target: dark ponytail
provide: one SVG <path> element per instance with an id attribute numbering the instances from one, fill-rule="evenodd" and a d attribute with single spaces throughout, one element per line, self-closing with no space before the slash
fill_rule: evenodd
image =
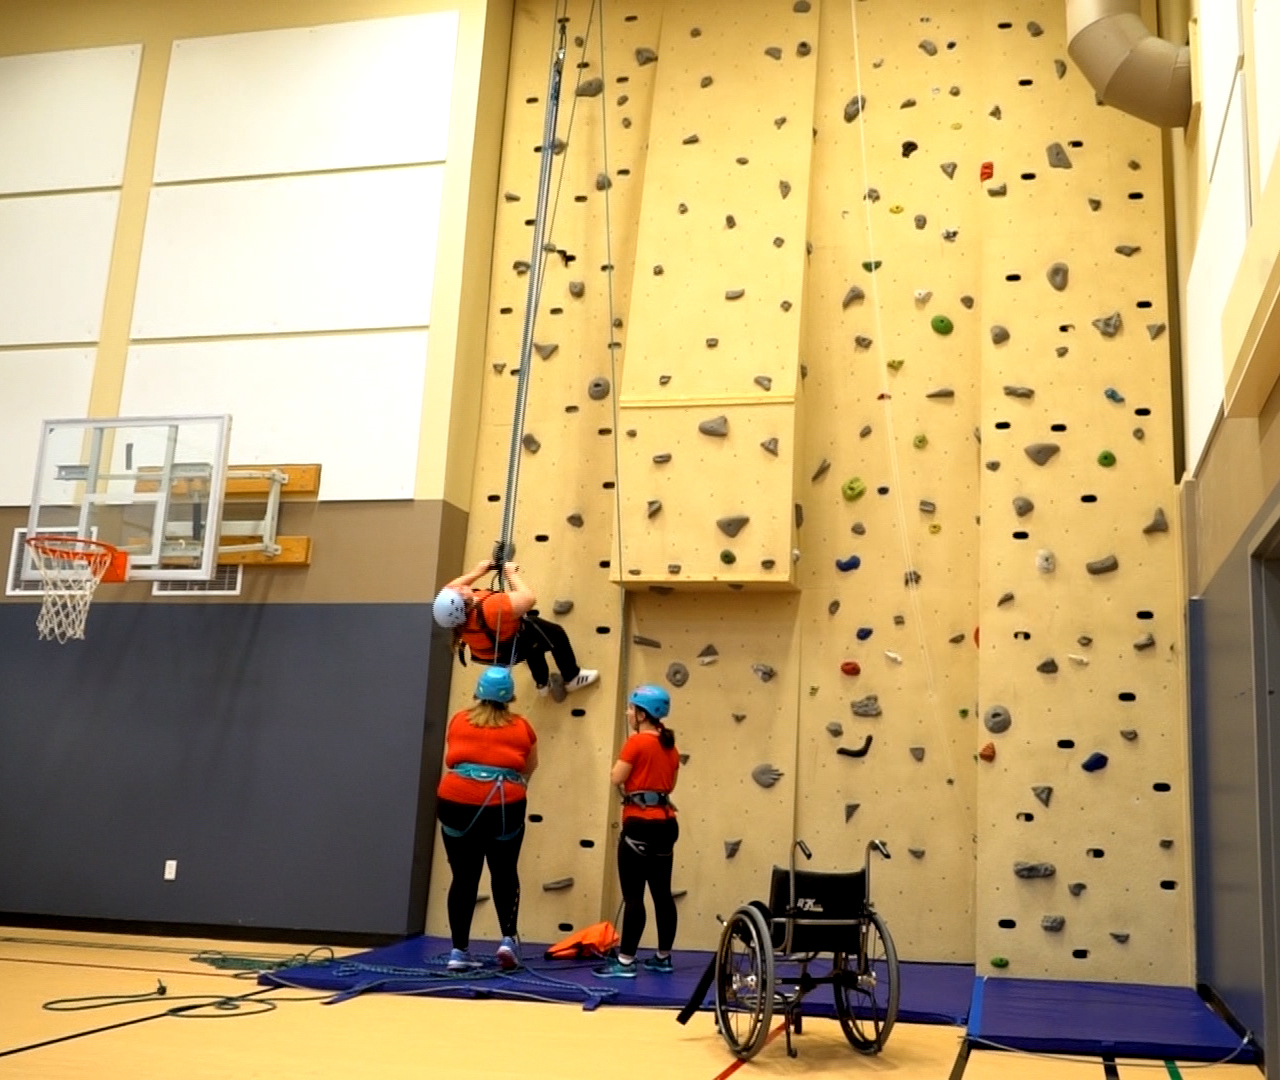
<path id="1" fill-rule="evenodd" d="M 675 733 L 665 725 L 661 719 L 654 717 L 641 706 L 634 705 L 636 712 L 646 721 L 654 725 L 659 729 L 658 733 L 659 743 L 663 749 L 672 749 L 675 744 Z"/>

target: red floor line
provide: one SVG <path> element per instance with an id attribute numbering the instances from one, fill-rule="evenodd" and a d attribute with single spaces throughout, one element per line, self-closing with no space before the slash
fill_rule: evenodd
<path id="1" fill-rule="evenodd" d="M 726 1080 L 747 1063 L 741 1059 L 737 1059 L 712 1079 L 714 1080 Z M 785 1022 L 780 1024 L 767 1036 L 763 1046 L 766 1046 L 785 1030 Z"/>

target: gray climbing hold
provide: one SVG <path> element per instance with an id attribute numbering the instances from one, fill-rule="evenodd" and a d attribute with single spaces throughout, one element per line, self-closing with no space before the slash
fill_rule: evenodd
<path id="1" fill-rule="evenodd" d="M 989 111 L 988 115 L 997 120 L 1002 120 L 1002 108 L 997 104 Z"/>
<path id="2" fill-rule="evenodd" d="M 1110 937 L 1119 944 L 1124 944 L 1128 942 L 1130 938 L 1130 932 L 1110 932 Z"/>
<path id="3" fill-rule="evenodd" d="M 907 97 L 900 105 L 900 109 L 906 109 L 915 107 L 917 103 L 916 99 L 912 97 Z"/>
<path id="4" fill-rule="evenodd" d="M 1166 324 L 1162 323 L 1154 323 L 1152 324 L 1147 324 L 1147 328 L 1149 335 L 1151 341 L 1157 340 L 1166 331 Z"/>
<path id="5" fill-rule="evenodd" d="M 556 599 L 553 604 L 553 613 L 557 615 L 565 615 L 571 612 L 574 606 L 574 601 L 567 599 Z"/>
<path id="6" fill-rule="evenodd" d="M 958 632 L 950 637 L 948 640 L 950 644 L 962 644 L 966 639 L 966 634 L 963 632 Z"/>
<path id="7" fill-rule="evenodd" d="M 1060 450 L 1060 445 L 1053 443 L 1036 443 L 1026 446 L 1024 450 L 1029 459 L 1038 466 L 1045 466 Z"/>
<path id="8" fill-rule="evenodd" d="M 1157 508 L 1151 521 L 1143 529 L 1143 534 L 1163 533 L 1168 531 L 1169 527 L 1165 513 L 1162 508 Z"/>
<path id="9" fill-rule="evenodd" d="M 1063 358 L 1068 354 L 1069 350 L 1068 346 L 1055 346 L 1055 352 L 1058 358 Z"/>
<path id="10" fill-rule="evenodd" d="M 1099 211 L 1102 206 L 1101 200 L 1095 197 L 1088 197 L 1088 204 L 1091 210 L 1095 212 Z"/>
<path id="11" fill-rule="evenodd" d="M 771 58 L 777 60 L 781 60 L 782 56 L 782 51 L 780 47 L 774 46 L 764 48 L 764 53 Z"/>
<path id="12" fill-rule="evenodd" d="M 937 55 L 938 50 L 936 45 L 928 39 L 923 39 L 918 46 L 925 54 L 932 57 Z"/>
<path id="13" fill-rule="evenodd" d="M 1056 674 L 1059 669 L 1058 665 L 1055 659 L 1050 657 L 1038 664 L 1036 669 L 1038 673 L 1047 674 Z"/>
<path id="14" fill-rule="evenodd" d="M 696 133 L 692 133 L 682 138 L 682 145 L 694 145 L 700 142 L 699 136 Z"/>
<path id="15" fill-rule="evenodd" d="M 784 774 L 770 763 L 762 763 L 753 769 L 751 775 L 753 780 L 763 788 L 772 788 Z"/>
<path id="16" fill-rule="evenodd" d="M 522 444 L 525 450 L 532 454 L 536 454 L 541 449 L 541 445 L 538 439 L 531 433 L 526 433 L 522 439 Z"/>
<path id="17" fill-rule="evenodd" d="M 856 716 L 867 718 L 877 717 L 883 714 L 878 699 L 878 695 L 872 694 L 856 700 L 851 703 L 851 711 Z"/>
<path id="18" fill-rule="evenodd" d="M 1072 896 L 1079 896 L 1088 886 L 1082 882 L 1073 882 L 1068 884 L 1068 890 Z"/>
<path id="19" fill-rule="evenodd" d="M 1121 314 L 1118 310 L 1109 315 L 1092 320 L 1092 324 L 1104 338 L 1115 338 L 1123 326 Z"/>
<path id="20" fill-rule="evenodd" d="M 933 501 L 922 499 L 919 503 L 919 509 L 922 513 L 931 514 L 936 513 L 936 505 Z"/>
<path id="21" fill-rule="evenodd" d="M 850 821 L 860 807 L 860 803 L 846 803 L 844 809 L 844 817 L 846 823 Z"/>
<path id="22" fill-rule="evenodd" d="M 1162 849 L 1167 850 L 1171 849 L 1174 845 L 1174 840 L 1171 838 L 1163 838 L 1159 840 L 1159 845 Z"/>
<path id="23" fill-rule="evenodd" d="M 1044 31 L 1042 27 L 1035 20 L 1028 22 L 1027 27 L 1028 31 L 1032 37 L 1038 37 L 1043 35 Z"/>
<path id="24" fill-rule="evenodd" d="M 1045 808 L 1049 807 L 1053 792 L 1053 787 L 1048 785 L 1035 785 L 1031 789 L 1034 796 Z"/>
<path id="25" fill-rule="evenodd" d="M 1013 499 L 1013 507 L 1016 515 L 1020 518 L 1024 517 L 1031 513 L 1034 509 L 1034 504 L 1031 499 L 1024 496 L 1018 496 Z"/>
<path id="26" fill-rule="evenodd" d="M 520 201 L 520 195 L 510 191 L 506 191 L 503 196 L 505 201 L 510 202 L 516 202 Z"/>
<path id="27" fill-rule="evenodd" d="M 680 573 L 681 567 L 677 561 L 672 563 L 667 563 L 667 574 L 676 574 Z"/>
<path id="28" fill-rule="evenodd" d="M 953 178 L 957 170 L 957 163 L 953 161 L 941 163 L 940 168 L 949 179 Z"/>
<path id="29" fill-rule="evenodd" d="M 831 463 L 828 459 L 824 458 L 817 467 L 811 477 L 811 481 L 816 482 L 830 470 Z"/>
<path id="30" fill-rule="evenodd" d="M 602 172 L 597 174 L 595 185 L 596 191 L 604 191 L 610 189 L 612 185 L 611 178 L 605 173 Z"/>
<path id="31" fill-rule="evenodd" d="M 761 447 L 768 453 L 777 457 L 779 444 L 777 437 L 770 437 L 760 443 Z"/>
<path id="32" fill-rule="evenodd" d="M 710 337 L 705 340 L 706 348 L 716 348 L 718 345 L 718 338 Z"/>
<path id="33" fill-rule="evenodd" d="M 798 528 L 802 527 L 804 522 L 804 514 L 802 505 L 797 502 L 794 506 L 794 515 L 795 527 Z"/>
<path id="34" fill-rule="evenodd" d="M 674 662 L 669 665 L 666 674 L 666 678 L 671 684 L 677 688 L 683 687 L 687 682 L 689 678 L 689 672 L 686 666 L 679 662 Z"/>
<path id="35" fill-rule="evenodd" d="M 1007 196 L 1007 183 L 1001 183 L 1000 185 L 987 188 L 987 193 L 990 197 L 997 198 Z"/>
<path id="36" fill-rule="evenodd" d="M 776 563 L 774 559 L 763 559 L 761 562 L 762 569 L 769 571 L 775 568 Z"/>
<path id="37" fill-rule="evenodd" d="M 533 346 L 534 350 L 541 359 L 547 360 L 557 352 L 559 347 L 558 343 L 548 343 L 544 344 L 534 343 Z"/>
<path id="38" fill-rule="evenodd" d="M 1055 58 L 1054 63 L 1056 73 L 1058 78 L 1061 79 L 1065 77 L 1068 69 L 1066 63 L 1059 58 Z"/>
<path id="39" fill-rule="evenodd" d="M 1092 636 L 1087 635 L 1080 635 L 1077 640 L 1078 644 L 1083 648 L 1087 648 L 1091 646 L 1093 642 Z"/>
<path id="40" fill-rule="evenodd" d="M 603 78 L 598 77 L 594 77 L 585 80 L 578 85 L 575 91 L 576 96 L 587 98 L 599 96 L 603 92 L 604 86 Z"/>
<path id="41" fill-rule="evenodd" d="M 994 472 L 999 471 L 1002 463 L 998 460 L 988 460 L 985 464 L 985 466 L 989 471 Z"/>
<path id="42" fill-rule="evenodd" d="M 953 388 L 945 387 L 928 392 L 925 396 L 931 399 L 951 399 L 955 397 L 955 392 Z"/>
<path id="43" fill-rule="evenodd" d="M 724 850 L 726 859 L 732 859 L 738 852 L 743 841 L 739 838 L 724 841 Z"/>
<path id="44" fill-rule="evenodd" d="M 494 372 L 500 375 L 504 372 L 506 366 L 505 362 L 496 362 L 492 364 Z"/>
<path id="45" fill-rule="evenodd" d="M 795 0 L 792 11 L 796 13 L 808 13 L 811 9 L 811 5 L 810 0 Z"/>
<path id="46" fill-rule="evenodd" d="M 709 75 L 701 77 L 700 84 L 700 88 L 709 88 L 713 83 L 713 78 Z"/>
<path id="47" fill-rule="evenodd" d="M 1009 603 L 1013 602 L 1015 598 L 1015 594 L 1012 592 L 1004 592 L 996 603 L 998 607 L 1007 605 Z"/>
<path id="48" fill-rule="evenodd" d="M 881 200 L 880 191 L 874 187 L 869 187 L 864 194 L 864 200 L 868 201 L 874 204 Z"/>
<path id="49" fill-rule="evenodd" d="M 737 723 L 741 723 L 745 721 L 746 717 L 746 714 L 736 713 L 731 714 L 733 720 Z"/>
<path id="50" fill-rule="evenodd" d="M 847 309 L 851 304 L 865 300 L 865 293 L 863 289 L 856 285 L 852 285 L 846 293 L 842 301 L 842 309 Z"/>
<path id="51" fill-rule="evenodd" d="M 1003 325 L 992 325 L 990 332 L 991 338 L 994 344 L 998 345 L 1007 342 L 1010 337 L 1009 331 Z M 1006 387 L 1006 393 L 1010 392 Z M 1017 397 L 1023 395 L 1013 395 Z"/>
<path id="52" fill-rule="evenodd" d="M 728 433 L 728 421 L 727 416 L 722 415 L 699 422 L 698 429 L 702 434 L 714 437 L 726 437 Z"/>
<path id="53" fill-rule="evenodd" d="M 725 300 L 736 300 L 742 298 L 745 294 L 745 289 L 741 288 L 737 288 L 735 289 L 726 290 L 725 295 Z"/>
<path id="54" fill-rule="evenodd" d="M 1115 247 L 1116 253 L 1126 257 L 1131 257 L 1142 249 L 1140 246 L 1123 244 Z"/>
<path id="55" fill-rule="evenodd" d="M 574 884 L 574 877 L 565 877 L 544 883 L 541 888 L 545 891 L 559 891 L 571 888 Z"/>
<path id="56" fill-rule="evenodd" d="M 580 528 L 583 526 L 584 522 L 583 516 L 579 513 L 576 512 L 569 515 L 566 519 L 567 523 L 576 528 Z"/>
<path id="57" fill-rule="evenodd" d="M 1149 632 L 1135 640 L 1133 646 L 1135 650 L 1142 651 L 1153 648 L 1156 642 L 1153 634 Z"/>
<path id="58" fill-rule="evenodd" d="M 1030 399 L 1034 398 L 1035 392 L 1033 388 L 1017 385 L 1005 385 L 1002 390 L 1006 396 L 1022 399 Z"/>
<path id="59" fill-rule="evenodd" d="M 851 524 L 851 531 L 856 535 L 865 535 L 866 529 L 864 524 L 861 521 Z"/>
<path id="60" fill-rule="evenodd" d="M 846 123 L 850 123 L 857 119 L 865 106 L 866 102 L 865 96 L 861 95 L 855 95 L 845 106 L 843 112 L 844 119 Z"/>
<path id="61" fill-rule="evenodd" d="M 841 603 L 839 599 L 834 599 L 828 603 L 828 611 L 829 615 L 833 616 L 838 613 Z"/>
<path id="62" fill-rule="evenodd" d="M 970 310 L 974 307 L 975 301 L 973 297 L 967 294 L 961 296 L 960 301 L 965 308 Z"/>
<path id="63" fill-rule="evenodd" d="M 518 275 L 522 275 L 528 272 L 530 268 L 530 263 L 526 260 L 515 260 L 513 263 L 513 269 Z"/>
<path id="64" fill-rule="evenodd" d="M 587 392 L 590 399 L 597 401 L 603 400 L 608 397 L 611 387 L 610 381 L 606 378 L 601 376 L 592 379 L 589 384 Z"/>
<path id="65" fill-rule="evenodd" d="M 956 97 L 960 96 L 961 92 L 961 88 L 957 85 L 953 85 L 949 88 L 948 92 L 950 96 Z"/>
<path id="66" fill-rule="evenodd" d="M 1056 568 L 1056 558 L 1053 552 L 1047 549 L 1041 549 L 1036 556 L 1036 565 L 1039 572 L 1045 574 L 1053 573 Z"/>
<path id="67" fill-rule="evenodd" d="M 779 188 L 781 196 L 784 200 L 788 197 L 792 189 L 790 183 L 786 180 L 779 180 Z"/>
<path id="68" fill-rule="evenodd" d="M 856 347 L 865 350 L 870 348 L 873 343 L 872 339 L 864 335 L 857 335 L 855 338 L 855 343 Z"/>
<path id="69" fill-rule="evenodd" d="M 989 707 L 984 714 L 983 722 L 987 730 L 994 734 L 1001 734 L 1005 732 L 1011 727 L 1012 719 L 1009 709 L 1002 705 L 997 704 Z"/>
<path id="70" fill-rule="evenodd" d="M 1133 436 L 1136 440 L 1141 441 L 1145 438 L 1145 434 L 1144 429 L 1140 427 L 1136 427 L 1132 432 Z"/>
<path id="71" fill-rule="evenodd" d="M 1014 872 L 1017 877 L 1023 879 L 1049 878 L 1055 876 L 1056 868 L 1053 863 L 1043 862 L 1035 863 L 1023 861 L 1014 862 Z"/>
<path id="72" fill-rule="evenodd" d="M 776 669 L 767 664 L 761 663 L 752 664 L 752 671 L 762 682 L 767 683 L 771 681 L 777 674 Z"/>
<path id="73" fill-rule="evenodd" d="M 908 852 L 916 859 L 922 859 L 925 855 L 925 850 L 918 848 L 908 848 Z"/>
<path id="74" fill-rule="evenodd" d="M 746 515 L 724 516 L 716 522 L 718 528 L 727 536 L 735 539 L 751 519 Z"/>
<path id="75" fill-rule="evenodd" d="M 908 587 L 912 587 L 920 584 L 921 578 L 919 571 L 912 569 L 908 569 L 904 574 L 904 585 Z"/>
<path id="76" fill-rule="evenodd" d="M 653 266 L 652 273 L 656 276 L 662 276 L 665 272 L 664 268 L 661 264 L 657 264 Z"/>
<path id="77" fill-rule="evenodd" d="M 1041 926 L 1044 931 L 1054 933 L 1060 932 L 1064 929 L 1066 920 L 1064 915 L 1046 915 L 1042 917 Z"/>
<path id="78" fill-rule="evenodd" d="M 655 50 L 649 47 L 638 47 L 635 51 L 636 62 L 640 66 L 645 66 L 654 62 L 658 59 L 658 55 Z"/>
<path id="79" fill-rule="evenodd" d="M 585 284 L 581 281 L 570 281 L 568 284 L 568 290 L 571 296 L 575 298 L 581 298 L 585 292 Z"/>
<path id="80" fill-rule="evenodd" d="M 927 225 L 927 217 L 922 214 L 916 214 L 913 220 L 915 228 L 922 231 Z"/>
<path id="81" fill-rule="evenodd" d="M 637 634 L 632 637 L 633 644 L 637 646 L 658 649 L 662 647 L 660 641 L 646 636 Z"/>
<path id="82" fill-rule="evenodd" d="M 651 519 L 661 512 L 663 504 L 660 500 L 652 499 L 647 501 L 646 511 L 647 517 Z"/>
<path id="83" fill-rule="evenodd" d="M 1049 164 L 1052 168 L 1067 169 L 1072 169 L 1072 163 L 1064 147 L 1059 142 L 1054 142 L 1048 146 L 1046 150 Z"/>
<path id="84" fill-rule="evenodd" d="M 826 724 L 825 729 L 829 735 L 835 738 L 841 737 L 844 731 L 843 726 L 839 721 L 832 720 Z"/>
<path id="85" fill-rule="evenodd" d="M 1069 265 L 1063 262 L 1055 262 L 1047 271 L 1046 276 L 1052 287 L 1057 291 L 1064 291 L 1069 281 Z"/>
<path id="86" fill-rule="evenodd" d="M 652 461 L 656 464 L 664 464 L 669 463 L 672 459 L 671 453 L 667 452 L 664 452 L 653 455 Z"/>
<path id="87" fill-rule="evenodd" d="M 672 376 L 669 374 L 660 374 L 658 380 L 659 384 L 662 386 L 666 386 L 671 382 Z"/>
<path id="88" fill-rule="evenodd" d="M 925 755 L 925 748 L 920 746 L 909 747 L 909 751 L 914 760 L 918 762 L 923 762 Z"/>
<path id="89" fill-rule="evenodd" d="M 1095 576 L 1105 574 L 1117 570 L 1119 565 L 1116 555 L 1109 555 L 1104 558 L 1092 561 L 1086 564 L 1086 568 L 1088 573 Z"/>
<path id="90" fill-rule="evenodd" d="M 901 614 L 895 614 L 893 617 L 894 626 L 905 626 L 905 616 Z"/>
<path id="91" fill-rule="evenodd" d="M 1126 741 L 1135 741 L 1138 737 L 1138 731 L 1135 729 L 1121 729 L 1119 733 Z"/>
<path id="92" fill-rule="evenodd" d="M 772 377 L 765 375 L 758 375 L 753 378 L 753 382 L 762 389 L 766 391 L 770 391 L 772 386 Z"/>

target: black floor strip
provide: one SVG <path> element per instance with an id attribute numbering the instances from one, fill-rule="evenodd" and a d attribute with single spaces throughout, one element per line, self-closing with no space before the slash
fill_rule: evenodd
<path id="1" fill-rule="evenodd" d="M 1119 1080 L 1119 1072 L 1114 1057 L 1105 1054 L 1102 1059 L 1104 1068 L 1104 1074 L 1107 1080 Z"/>

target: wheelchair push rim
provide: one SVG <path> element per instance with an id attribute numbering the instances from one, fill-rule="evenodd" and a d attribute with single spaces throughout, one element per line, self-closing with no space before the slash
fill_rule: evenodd
<path id="1" fill-rule="evenodd" d="M 733 1053 L 741 1060 L 748 1060 L 760 1050 L 767 1038 L 773 1014 L 775 973 L 773 953 L 767 926 L 761 913 L 754 906 L 744 905 L 736 910 L 724 927 L 717 952 L 715 967 L 715 1009 L 717 1028 Z"/>
<path id="2" fill-rule="evenodd" d="M 856 1050 L 865 1054 L 876 1054 L 882 1049 L 896 1021 L 900 990 L 899 965 L 895 947 L 887 928 L 878 913 L 870 912 L 860 931 L 860 946 L 857 954 L 835 953 L 833 968 L 835 979 L 833 990 L 838 1018 L 847 1039 Z"/>

